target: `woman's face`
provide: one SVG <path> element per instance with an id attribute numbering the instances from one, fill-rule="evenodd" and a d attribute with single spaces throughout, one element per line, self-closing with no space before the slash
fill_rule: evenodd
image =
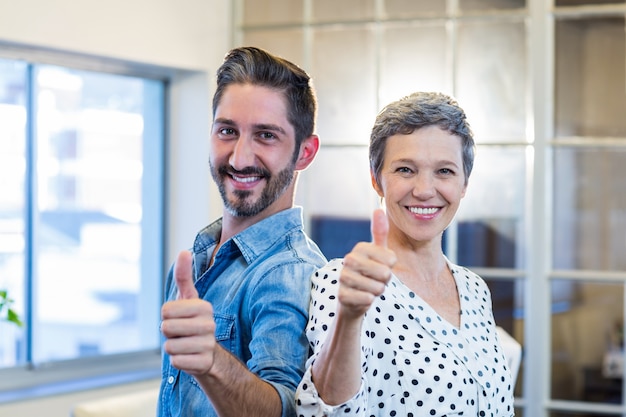
<path id="1" fill-rule="evenodd" d="M 442 233 L 454 218 L 461 200 L 465 196 L 466 186 L 463 165 L 461 139 L 435 126 L 430 126 L 419 129 L 408 135 L 395 135 L 388 138 L 385 149 L 384 160 L 380 175 L 380 186 L 373 181 L 377 193 L 385 199 L 386 208 L 390 223 L 390 237 L 395 233 L 400 238 L 420 242 L 425 242 L 440 238 Z"/>

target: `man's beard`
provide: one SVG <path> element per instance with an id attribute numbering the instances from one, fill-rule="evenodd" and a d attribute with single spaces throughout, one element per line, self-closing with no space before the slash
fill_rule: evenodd
<path id="1" fill-rule="evenodd" d="M 236 217 L 252 217 L 262 212 L 273 203 L 284 193 L 291 183 L 294 177 L 295 163 L 289 163 L 291 164 L 274 176 L 266 169 L 250 167 L 237 171 L 225 165 L 223 165 L 216 169 L 211 163 L 210 170 L 213 178 L 216 183 L 226 210 L 232 215 Z M 266 184 L 261 193 L 261 195 L 256 201 L 250 200 L 253 190 L 234 190 L 232 199 L 228 198 L 224 178 L 229 177 L 232 173 L 242 175 L 253 175 L 265 178 Z"/>

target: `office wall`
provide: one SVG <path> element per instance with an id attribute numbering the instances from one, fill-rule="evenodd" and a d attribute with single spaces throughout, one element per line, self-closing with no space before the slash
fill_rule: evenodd
<path id="1" fill-rule="evenodd" d="M 224 33 L 228 33 L 228 19 L 223 17 L 229 12 L 228 2 L 217 0 L 135 0 L 131 1 L 117 0 L 100 1 L 96 0 L 0 0 L 0 40 L 73 52 L 110 57 L 150 64 L 195 70 L 207 70 L 214 62 L 214 58 L 223 56 Z"/>
<path id="2" fill-rule="evenodd" d="M 44 61 L 51 56 L 99 57 L 111 61 L 141 66 L 167 68 L 172 77 L 169 100 L 170 106 L 168 117 L 169 140 L 167 155 L 170 175 L 167 180 L 169 195 L 167 206 L 169 217 L 167 228 L 168 235 L 165 264 L 170 264 L 178 250 L 189 247 L 197 230 L 221 212 L 221 204 L 209 204 L 220 200 L 208 173 L 208 137 L 210 125 L 210 104 L 215 70 L 230 46 L 230 2 L 222 0 L 67 0 L 0 0 L 0 56 L 18 57 L 22 55 Z M 0 405 L 0 415 L 9 417 L 68 417 L 71 406 L 78 402 L 152 386 L 159 381 L 147 381 L 139 383 Z"/>

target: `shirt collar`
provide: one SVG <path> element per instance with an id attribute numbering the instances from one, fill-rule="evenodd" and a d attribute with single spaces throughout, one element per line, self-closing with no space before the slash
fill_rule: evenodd
<path id="1" fill-rule="evenodd" d="M 234 244 L 237 247 L 248 263 L 250 263 L 259 256 L 269 249 L 277 240 L 281 239 L 291 231 L 295 229 L 303 229 L 302 211 L 302 207 L 297 206 L 279 212 L 268 217 L 250 226 L 222 244 L 222 247 L 229 247 Z M 196 254 L 212 250 L 219 240 L 222 227 L 222 217 L 203 229 L 197 236 L 193 246 L 193 250 Z"/>
<path id="2" fill-rule="evenodd" d="M 237 246 L 248 263 L 250 263 L 274 245 L 277 240 L 281 240 L 288 234 L 295 229 L 302 229 L 302 207 L 294 207 L 289 209 L 284 210 L 262 220 L 232 237 L 233 241 Z"/>

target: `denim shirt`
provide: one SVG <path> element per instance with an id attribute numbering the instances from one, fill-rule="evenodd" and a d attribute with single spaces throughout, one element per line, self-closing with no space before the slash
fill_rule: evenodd
<path id="1" fill-rule="evenodd" d="M 193 246 L 193 265 L 195 284 L 200 296 L 213 304 L 217 341 L 226 349 L 246 364 L 249 370 L 275 387 L 282 401 L 282 417 L 295 417 L 295 390 L 303 374 L 309 351 L 307 339 L 304 330 L 307 324 L 311 274 L 327 262 L 317 245 L 304 234 L 302 223 L 302 208 L 294 207 L 271 216 L 247 228 L 224 243 L 216 254 L 213 265 L 209 266 L 211 255 L 219 239 L 222 221 L 218 220 L 199 232 Z M 158 416 L 218 416 L 201 387 L 192 376 L 171 366 L 168 353 L 163 352 L 162 379 L 159 397 Z M 173 269 L 169 271 L 165 288 L 167 300 L 177 299 L 177 289 L 173 279 Z"/>

